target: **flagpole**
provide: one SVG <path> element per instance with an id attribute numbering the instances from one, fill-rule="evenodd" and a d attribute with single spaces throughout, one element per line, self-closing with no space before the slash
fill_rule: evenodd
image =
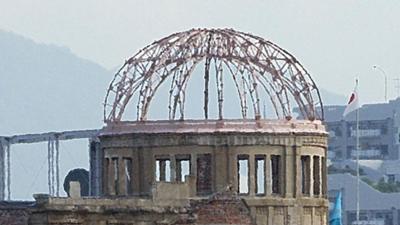
<path id="1" fill-rule="evenodd" d="M 360 183 L 359 164 L 359 153 L 360 149 L 359 138 L 359 107 L 357 107 L 356 112 L 356 172 L 357 176 L 356 197 L 356 214 L 357 224 L 359 225 L 360 203 L 359 205 L 360 197 L 360 192 L 359 187 Z M 358 79 L 356 79 L 356 87 L 358 90 Z"/>

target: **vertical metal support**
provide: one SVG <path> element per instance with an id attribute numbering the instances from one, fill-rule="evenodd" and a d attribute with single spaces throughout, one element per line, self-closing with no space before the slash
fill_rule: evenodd
<path id="1" fill-rule="evenodd" d="M 10 148 L 10 144 L 8 140 L 4 139 L 0 139 L 0 201 L 3 200 L 10 200 L 11 198 L 11 165 Z"/>
<path id="2" fill-rule="evenodd" d="M 222 64 L 222 60 L 218 61 L 219 64 L 217 64 L 217 60 L 216 59 L 214 60 L 216 75 L 216 80 L 218 104 L 218 108 L 219 120 L 222 120 L 223 118 L 223 77 Z"/>
<path id="3" fill-rule="evenodd" d="M 205 66 L 204 84 L 204 116 L 207 121 L 208 118 L 208 111 L 209 93 L 209 74 L 210 64 L 211 58 L 207 57 L 206 59 Z"/>
<path id="4" fill-rule="evenodd" d="M 6 175 L 5 170 L 5 151 L 4 140 L 2 139 L 0 139 L 0 201 L 5 200 L 5 182 L 6 184 L 5 175 Z"/>
<path id="5" fill-rule="evenodd" d="M 7 200 L 11 200 L 11 163 L 10 148 L 10 144 L 7 140 L 6 148 L 7 158 Z"/>
<path id="6" fill-rule="evenodd" d="M 52 165 L 51 169 L 52 177 L 51 175 L 52 184 L 51 189 L 52 187 L 52 195 L 56 194 L 55 193 L 55 175 L 54 177 L 55 171 L 55 162 L 54 158 L 55 160 L 54 144 L 54 140 L 51 140 L 51 167 Z"/>
<path id="7" fill-rule="evenodd" d="M 48 179 L 48 192 L 50 196 L 51 194 L 51 186 L 50 171 L 51 166 L 50 163 L 50 151 L 51 153 L 50 146 L 50 139 L 48 140 L 47 149 L 48 147 L 47 155 L 47 159 L 48 169 L 47 173 Z"/>
<path id="8" fill-rule="evenodd" d="M 56 158 L 56 196 L 59 197 L 60 182 L 59 171 L 59 163 L 60 159 L 59 150 L 59 141 L 58 137 L 56 137 L 55 142 Z"/>
<path id="9" fill-rule="evenodd" d="M 59 196 L 59 156 L 59 142 L 58 137 L 50 137 L 49 136 L 47 148 L 48 146 L 48 183 L 49 195 L 55 196 L 53 195 Z"/>
<path id="10" fill-rule="evenodd" d="M 54 195 L 54 157 L 54 144 L 52 139 L 50 137 L 48 140 L 48 178 L 48 183 L 49 195 Z"/>

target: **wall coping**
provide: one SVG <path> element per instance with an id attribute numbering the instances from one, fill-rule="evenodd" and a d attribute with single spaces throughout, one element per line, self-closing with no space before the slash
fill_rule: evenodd
<path id="1" fill-rule="evenodd" d="M 176 134 L 195 133 L 252 133 L 275 134 L 287 134 L 291 133 L 298 134 L 314 134 L 326 136 L 328 134 L 322 122 L 318 120 L 313 121 L 307 120 L 297 120 L 293 119 L 289 120 L 266 120 L 262 119 L 258 120 L 250 120 L 238 119 L 236 120 L 185 120 L 181 121 L 177 120 L 138 121 L 123 121 L 106 123 L 108 124 L 100 130 L 99 136 L 109 136 L 125 134 L 165 134 L 172 133 Z"/>

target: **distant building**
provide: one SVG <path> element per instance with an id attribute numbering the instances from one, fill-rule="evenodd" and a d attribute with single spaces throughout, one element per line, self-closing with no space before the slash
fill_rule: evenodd
<path id="1" fill-rule="evenodd" d="M 391 225 L 400 225 L 400 193 L 383 193 L 376 190 L 363 181 L 360 181 L 360 224 Z M 356 184 L 357 180 L 356 177 L 349 174 L 333 174 L 328 176 L 328 198 L 332 205 L 333 203 L 338 191 L 342 191 L 342 219 L 343 225 L 354 225 L 356 221 Z"/>
<path id="2" fill-rule="evenodd" d="M 363 105 L 359 112 L 360 118 L 359 128 L 360 146 L 361 150 L 360 155 L 360 159 L 370 159 L 393 160 L 399 159 L 400 135 L 400 98 L 395 99 L 388 102 L 390 103 L 368 104 Z M 329 134 L 328 158 L 332 160 L 337 160 L 354 159 L 356 156 L 356 113 L 352 112 L 345 118 L 342 116 L 345 106 L 324 106 L 325 120 Z"/>

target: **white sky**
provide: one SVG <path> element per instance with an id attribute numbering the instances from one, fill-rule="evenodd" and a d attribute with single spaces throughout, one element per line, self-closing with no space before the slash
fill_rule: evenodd
<path id="1" fill-rule="evenodd" d="M 150 43 L 171 33 L 197 27 L 229 27 L 258 35 L 271 40 L 295 55 L 299 60 L 311 73 L 319 85 L 332 91 L 346 95 L 353 89 L 355 75 L 360 76 L 360 94 L 364 102 L 374 102 L 383 100 L 384 92 L 384 83 L 382 75 L 372 69 L 372 65 L 379 64 L 389 76 L 389 97 L 396 97 L 396 91 L 393 79 L 400 76 L 400 65 L 397 61 L 400 57 L 400 25 L 400 1 L 337 0 L 323 1 L 316 0 L 292 1 L 236 1 L 208 0 L 194 1 L 162 0 L 158 1 L 150 0 L 142 1 L 122 0 L 118 1 L 104 0 L 71 0 L 67 1 L 53 0 L 30 1 L 26 0 L 0 0 L 0 29 L 11 31 L 44 43 L 51 43 L 68 47 L 77 55 L 94 61 L 108 68 L 114 68 L 139 49 Z"/>

